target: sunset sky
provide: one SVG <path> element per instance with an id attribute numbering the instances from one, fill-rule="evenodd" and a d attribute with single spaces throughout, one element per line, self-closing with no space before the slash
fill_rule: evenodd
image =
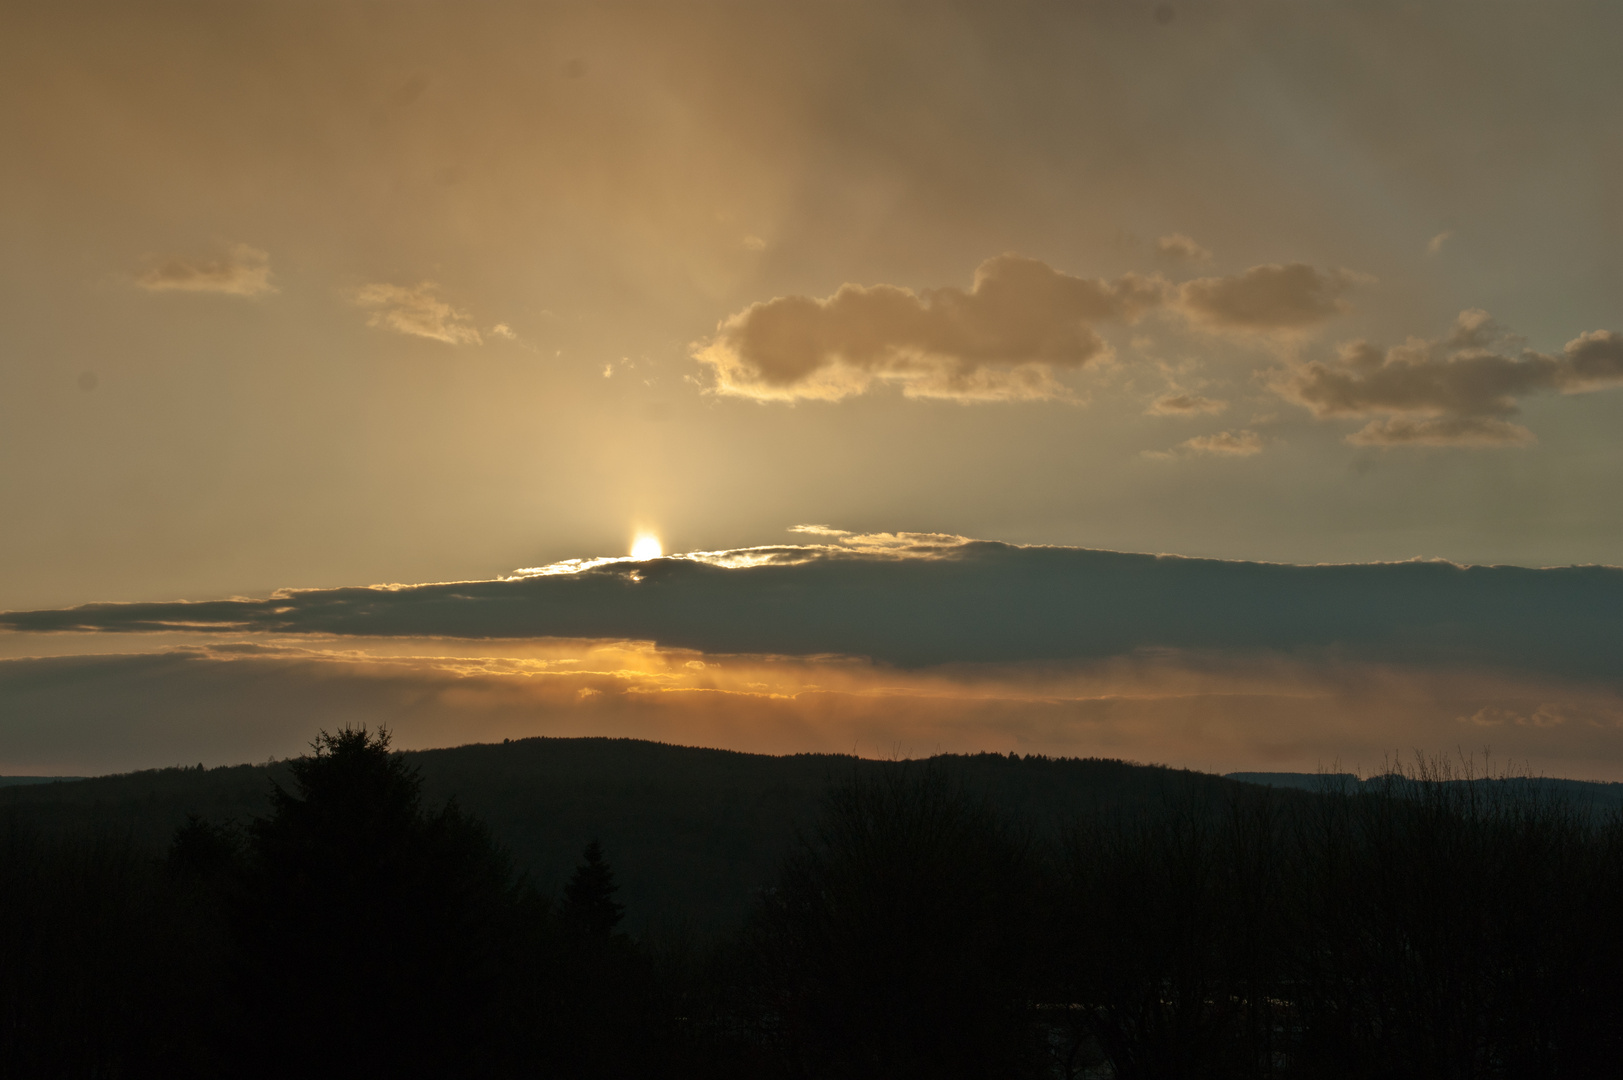
<path id="1" fill-rule="evenodd" d="M 975 749 L 1116 756 L 1212 769 L 1379 767 L 1387 753 L 1483 751 L 1554 774 L 1623 780 L 1623 569 L 1623 452 L 1623 8 L 1614 3 L 1152 3 L 138 3 L 7 3 L 0 21 L 0 567 L 0 773 L 78 773 L 297 754 L 320 724 L 391 723 L 407 747 L 536 734 L 629 735 L 754 750 L 912 754 Z M 618 563 L 641 533 L 689 559 Z M 174 606 L 237 597 L 260 607 Z M 1188 557 L 1116 562 L 1104 552 Z"/>

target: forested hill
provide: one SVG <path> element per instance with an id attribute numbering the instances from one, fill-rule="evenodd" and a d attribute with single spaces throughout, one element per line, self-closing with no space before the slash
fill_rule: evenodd
<path id="1" fill-rule="evenodd" d="M 554 895 L 590 840 L 600 840 L 620 882 L 630 928 L 670 927 L 722 932 L 736 925 L 756 890 L 769 882 L 799 829 L 811 825 L 828 785 L 882 764 L 845 755 L 768 756 L 608 738 L 533 738 L 505 743 L 409 752 L 405 756 L 422 774 L 431 804 L 451 798 L 483 821 L 544 892 Z M 0 808 L 50 833 L 115 830 L 159 852 L 188 813 L 240 824 L 266 812 L 272 782 L 289 783 L 286 764 L 213 768 L 171 768 L 105 777 L 0 789 Z M 1090 812 L 1132 812 L 1190 799 L 1203 801 L 1237 785 L 1207 774 L 1098 759 L 1017 758 L 983 754 L 930 759 L 1005 812 L 1042 833 Z"/>

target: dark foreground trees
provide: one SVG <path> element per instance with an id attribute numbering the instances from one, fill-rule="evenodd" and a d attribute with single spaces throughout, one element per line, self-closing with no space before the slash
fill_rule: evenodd
<path id="1" fill-rule="evenodd" d="M 263 817 L 241 829 L 193 817 L 155 859 L 114 831 L 52 841 L 0 820 L 0 1077 L 379 1076 L 608 1077 L 1302 1077 L 1586 1078 L 1616 1076 L 1623 1051 L 1623 828 L 1526 785 L 1422 775 L 1323 796 L 1240 788 L 1170 798 L 1158 811 L 1061 823 L 1012 822 L 939 767 L 898 764 L 863 771 L 831 789 L 822 817 L 763 891 L 749 924 L 727 941 L 655 943 L 626 934 L 609 857 L 593 843 L 554 904 L 517 876 L 485 828 L 452 805 L 426 806 L 417 777 L 378 735 L 349 730 L 320 738 Z"/>
<path id="2" fill-rule="evenodd" d="M 542 965 L 540 900 L 521 885 L 483 826 L 450 803 L 431 812 L 422 805 L 419 777 L 388 751 L 387 736 L 347 730 L 318 737 L 313 754 L 293 764 L 294 790 L 274 790 L 271 813 L 248 828 L 247 861 L 228 901 L 234 950 L 230 980 L 240 1011 L 236 1058 L 266 1076 L 311 1075 L 314 1068 L 335 1076 L 488 1076 L 507 1069 L 534 987 L 525 984 L 526 968 Z"/>
<path id="3" fill-rule="evenodd" d="M 897 768 L 866 782 L 854 780 L 832 791 L 820 827 L 786 863 L 774 888 L 764 896 L 749 939 L 758 974 L 757 1027 L 791 1075 L 847 1080 L 1039 1075 L 1045 1048 L 1029 1000 L 1040 881 L 1029 843 L 939 770 Z"/>

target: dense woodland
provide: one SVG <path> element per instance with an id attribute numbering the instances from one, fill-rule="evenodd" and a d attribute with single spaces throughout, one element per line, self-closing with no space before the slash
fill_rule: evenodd
<path id="1" fill-rule="evenodd" d="M 1623 1052 L 1623 832 L 1618 815 L 1548 785 L 1455 777 L 1436 764 L 1331 791 L 1288 791 L 1127 764 L 981 756 L 908 763 L 738 755 L 599 740 L 545 740 L 402 756 L 365 730 L 320 736 L 307 757 L 265 768 L 176 770 L 0 792 L 0 1075 L 29 1077 L 406 1076 L 529 1077 L 1615 1077 Z"/>

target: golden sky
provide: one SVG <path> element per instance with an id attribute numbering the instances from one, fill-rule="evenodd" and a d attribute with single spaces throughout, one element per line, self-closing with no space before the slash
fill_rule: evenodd
<path id="1" fill-rule="evenodd" d="M 855 534 L 929 532 L 1009 543 L 1305 564 L 1441 559 L 1532 566 L 1623 563 L 1623 111 L 1623 9 L 1612 3 L 1437 2 L 689 3 L 136 3 L 6 3 L 0 17 L 0 611 L 270 594 L 277 589 L 496 579 L 524 567 L 623 553 L 640 530 L 680 553 L 784 544 L 789 526 L 819 521 Z M 1424 741 L 1441 746 L 1451 724 L 1507 730 L 1559 703 L 1547 672 L 1499 696 L 1459 690 L 1469 665 L 1366 674 L 1393 701 L 1441 700 Z M 1162 733 L 1147 719 L 1123 745 L 1135 756 L 1248 767 L 1268 755 L 1269 723 L 1234 744 Z M 72 765 L 75 741 L 24 754 L 6 733 L 48 706 L 0 693 L 0 770 Z M 922 750 L 996 743 L 1024 719 L 973 734 L 920 721 L 872 737 Z M 1278 736 L 1293 762 L 1402 742 L 1402 724 L 1371 736 Z M 1615 722 L 1616 678 L 1568 688 L 1602 730 Z M 1249 655 L 1255 686 L 1335 685 L 1322 656 L 1264 679 Z M 1090 656 L 1057 694 L 1082 699 L 1113 685 Z M 296 752 L 282 734 L 265 745 L 215 741 L 219 754 Z M 67 647 L 46 633 L 3 652 L 45 659 Z M 738 745 L 797 748 L 765 719 Z M 133 738 L 129 761 L 164 763 L 171 743 Z M 108 652 L 197 647 L 121 636 Z M 805 743 L 840 748 L 854 730 L 835 725 Z M 1029 747 L 1095 746 L 1057 729 Z M 1616 755 L 1585 742 L 1550 761 Z"/>

